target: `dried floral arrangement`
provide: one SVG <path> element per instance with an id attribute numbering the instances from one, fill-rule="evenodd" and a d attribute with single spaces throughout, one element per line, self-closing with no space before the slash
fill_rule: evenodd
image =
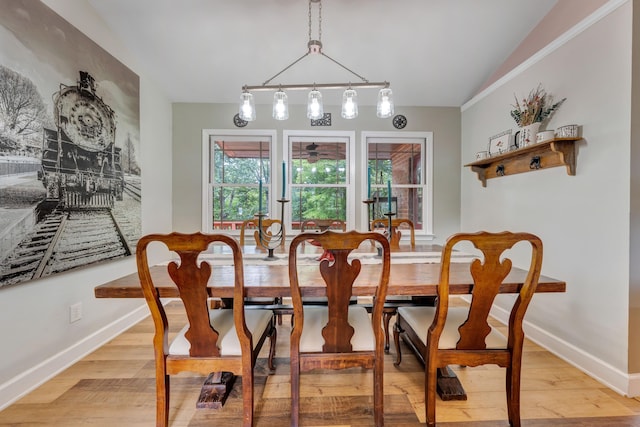
<path id="1" fill-rule="evenodd" d="M 518 126 L 523 127 L 534 123 L 541 122 L 548 118 L 551 114 L 559 108 L 566 98 L 554 103 L 551 96 L 539 85 L 536 89 L 531 91 L 526 99 L 522 99 L 521 103 L 514 93 L 515 103 L 511 106 L 515 109 L 511 110 L 511 115 L 516 122 Z"/>

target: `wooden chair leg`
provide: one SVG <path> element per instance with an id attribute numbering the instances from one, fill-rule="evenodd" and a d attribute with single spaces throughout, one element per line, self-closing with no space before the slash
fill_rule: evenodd
<path id="1" fill-rule="evenodd" d="M 248 369 L 243 369 L 242 382 L 243 413 L 243 427 L 253 427 L 254 393 L 254 382 L 253 367 L 248 373 Z"/>
<path id="2" fill-rule="evenodd" d="M 169 418 L 169 407 L 170 385 L 170 376 L 165 374 L 164 378 L 156 377 L 156 427 L 167 427 Z"/>
<path id="3" fill-rule="evenodd" d="M 520 364 L 514 364 L 513 366 L 506 369 L 506 391 L 508 415 L 510 426 L 515 427 L 521 427 L 520 412 Z"/>
<path id="4" fill-rule="evenodd" d="M 389 327 L 390 321 L 393 316 L 397 313 L 397 308 L 393 307 L 385 307 L 383 310 L 383 319 L 385 339 L 384 349 L 385 353 L 389 353 L 390 344 Z"/>
<path id="5" fill-rule="evenodd" d="M 282 313 L 277 313 L 277 319 L 278 325 L 282 325 L 283 321 L 283 317 Z M 275 304 L 282 304 L 282 297 L 276 297 L 274 301 Z"/>
<path id="6" fill-rule="evenodd" d="M 291 427 L 299 427 L 299 418 L 300 396 L 300 371 L 299 364 L 292 362 L 290 367 L 291 395 Z"/>
<path id="7" fill-rule="evenodd" d="M 383 355 L 379 355 L 376 359 L 374 367 L 374 419 L 376 427 L 384 427 L 384 389 L 383 382 L 384 362 Z"/>
<path id="8" fill-rule="evenodd" d="M 396 322 L 394 325 L 394 341 L 396 352 L 396 359 L 394 363 L 394 366 L 399 366 L 401 362 L 402 356 L 401 357 L 400 341 L 399 337 L 401 332 L 403 332 L 399 324 Z"/>
<path id="9" fill-rule="evenodd" d="M 272 327 L 270 334 L 269 333 L 270 347 L 268 359 L 268 366 L 270 370 L 271 371 L 275 371 L 275 366 L 274 361 L 276 350 L 277 333 L 277 329 L 274 324 Z"/>
<path id="10" fill-rule="evenodd" d="M 425 401 L 426 423 L 427 427 L 436 427 L 436 400 L 437 378 L 437 367 L 425 366 Z"/>

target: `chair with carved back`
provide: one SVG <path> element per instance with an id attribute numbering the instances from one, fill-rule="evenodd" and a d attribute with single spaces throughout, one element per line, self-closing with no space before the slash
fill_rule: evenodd
<path id="1" fill-rule="evenodd" d="M 500 233 L 479 232 L 470 234 L 455 234 L 448 239 L 443 249 L 436 307 L 399 307 L 394 332 L 397 359 L 394 364 L 398 366 L 401 361 L 399 338 L 400 334 L 425 364 L 425 392 L 426 420 L 428 426 L 436 426 L 436 413 L 437 371 L 450 365 L 473 366 L 493 364 L 506 368 L 506 390 L 508 417 L 511 426 L 520 426 L 520 383 L 524 335 L 522 324 L 525 313 L 537 286 L 541 270 L 543 249 L 541 240 L 533 234 L 504 232 Z M 495 299 L 511 270 L 512 262 L 505 252 L 516 246 L 530 246 L 530 250 L 525 249 L 530 255 L 529 268 L 520 290 L 511 309 L 508 326 L 508 337 L 505 337 L 489 324 L 488 315 Z M 473 288 L 469 307 L 449 307 L 449 279 L 453 246 L 471 243 L 482 256 L 470 263 L 470 275 L 473 281 Z"/>
<path id="2" fill-rule="evenodd" d="M 346 222 L 342 220 L 338 219 L 311 219 L 309 220 L 305 220 L 301 223 L 300 228 L 300 232 L 303 232 L 311 230 L 317 230 L 324 231 L 329 229 L 336 230 L 346 231 Z"/>
<path id="3" fill-rule="evenodd" d="M 431 297 L 397 296 L 389 295 L 386 300 L 383 315 L 383 322 L 385 334 L 385 352 L 389 351 L 390 345 L 389 328 L 391 320 L 397 312 L 397 308 L 401 306 L 422 305 L 433 305 L 435 298 Z M 410 244 L 412 249 L 416 247 L 415 238 L 415 227 L 413 221 L 407 218 L 392 218 L 391 223 L 391 232 L 390 245 L 391 249 L 399 249 L 402 231 L 409 230 L 410 236 Z M 385 235 L 389 237 L 389 218 L 371 220 L 370 227 L 372 231 L 384 229 Z"/>
<path id="4" fill-rule="evenodd" d="M 291 402 L 291 427 L 299 426 L 300 388 L 300 373 L 314 369 L 342 369 L 356 367 L 373 369 L 374 420 L 376 426 L 383 426 L 383 378 L 384 362 L 383 333 L 381 325 L 382 310 L 387 290 L 390 270 L 390 251 L 387 239 L 379 233 L 351 231 L 345 233 L 330 231 L 319 233 L 301 233 L 292 240 L 289 251 L 289 274 L 293 306 L 292 329 L 290 340 Z M 361 266 L 360 260 L 347 257 L 362 244 L 368 245 L 371 239 L 382 248 L 382 261 L 375 293 L 375 301 L 370 318 L 366 309 L 358 304 L 350 304 L 353 284 L 360 272 Z M 333 260 L 325 259 L 319 262 L 319 271 L 315 272 L 326 287 L 327 306 L 312 306 L 304 304 L 299 281 L 310 274 L 307 270 L 299 276 L 297 261 L 298 246 L 308 239 L 314 239 L 320 243 L 322 248 L 331 252 Z"/>
<path id="5" fill-rule="evenodd" d="M 415 236 L 415 226 L 412 220 L 405 218 L 392 218 L 391 223 L 391 230 L 389 230 L 389 218 L 379 218 L 371 221 L 370 226 L 371 230 L 383 228 L 387 234 L 391 233 L 390 238 L 391 249 L 398 249 L 399 247 L 402 234 L 402 231 L 409 230 L 410 236 L 410 244 L 413 249 L 416 245 Z"/>
<path id="6" fill-rule="evenodd" d="M 184 371 L 196 372 L 205 375 L 215 372 L 229 372 L 242 377 L 243 427 L 253 426 L 254 378 L 254 367 L 261 348 L 267 337 L 270 337 L 269 368 L 274 369 L 272 361 L 275 354 L 276 332 L 273 313 L 269 310 L 244 310 L 244 283 L 242 251 L 237 241 L 232 237 L 222 234 L 190 234 L 172 233 L 168 234 L 153 234 L 142 237 L 138 243 L 136 256 L 139 279 L 155 328 L 153 343 L 155 358 L 156 390 L 156 426 L 167 426 L 169 417 L 170 377 Z M 171 326 L 149 269 L 148 246 L 162 246 L 179 256 L 179 261 L 168 262 L 167 272 L 178 288 L 188 321 L 172 341 L 168 339 Z M 233 284 L 234 290 L 233 309 L 208 309 L 207 299 L 215 295 L 215 287 L 208 287 L 209 283 L 220 279 L 211 273 L 216 267 L 197 257 L 213 243 L 225 244 L 232 249 L 234 264 Z"/>
<path id="7" fill-rule="evenodd" d="M 261 247 L 259 234 L 258 230 L 259 220 L 256 218 L 243 221 L 240 233 L 240 246 L 244 247 L 245 243 L 245 236 L 246 230 L 254 231 L 254 238 L 256 247 Z M 263 218 L 262 223 L 263 234 L 265 243 L 269 242 L 272 236 L 272 232 L 271 227 L 275 225 L 279 228 L 275 231 L 279 231 L 282 226 L 282 221 L 277 219 L 271 219 Z M 248 304 L 261 306 L 267 306 L 267 305 L 276 307 L 282 304 L 282 298 L 266 298 L 257 297 L 245 300 Z M 278 324 L 282 324 L 282 314 L 287 311 L 275 309 L 278 316 Z M 280 245 L 284 250 L 286 234 L 285 228 L 282 228 L 282 239 Z"/>
<path id="8" fill-rule="evenodd" d="M 302 221 L 300 228 L 300 233 L 312 231 L 322 232 L 328 230 L 339 230 L 345 232 L 346 230 L 346 222 L 342 220 L 336 219 L 311 219 Z M 309 241 L 312 245 L 318 246 L 317 242 L 313 240 Z M 319 259 L 329 256 L 326 253 L 320 255 Z M 303 247 L 307 244 L 304 241 L 302 245 Z"/>
<path id="9" fill-rule="evenodd" d="M 269 242 L 272 236 L 272 227 L 274 226 L 278 227 L 276 231 L 280 231 L 280 227 L 282 227 L 282 238 L 280 246 L 285 247 L 285 243 L 286 231 L 280 219 L 271 219 L 263 218 L 262 223 L 262 227 L 264 239 L 265 242 Z M 261 247 L 258 229 L 259 224 L 259 220 L 254 218 L 243 221 L 240 233 L 240 245 L 243 246 L 246 244 L 245 239 L 246 230 L 254 231 L 253 236 L 254 234 L 255 245 Z"/>

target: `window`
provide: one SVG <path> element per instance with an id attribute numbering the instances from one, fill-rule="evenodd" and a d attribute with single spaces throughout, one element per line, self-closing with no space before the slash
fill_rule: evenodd
<path id="1" fill-rule="evenodd" d="M 241 133 L 213 130 L 204 132 L 203 168 L 206 174 L 206 182 L 203 186 L 203 230 L 210 232 L 214 230 L 238 230 L 244 220 L 254 218 L 261 205 L 263 213 L 270 214 L 273 202 L 270 194 L 272 171 L 272 143 L 275 138 L 275 132 L 255 132 L 245 131 Z M 260 191 L 261 186 L 263 191 L 261 196 Z"/>
<path id="2" fill-rule="evenodd" d="M 371 220 L 384 217 L 389 208 L 388 183 L 391 187 L 391 211 L 399 218 L 410 218 L 414 223 L 417 235 L 432 235 L 432 134 L 428 132 L 362 132 L 362 143 L 356 148 L 354 131 L 325 131 L 283 130 L 282 143 L 277 143 L 276 130 L 208 130 L 203 131 L 202 231 L 209 232 L 222 230 L 237 235 L 243 220 L 254 218 L 260 206 L 259 188 L 262 180 L 262 211 L 272 219 L 280 219 L 282 215 L 280 208 L 284 207 L 284 223 L 287 231 L 295 234 L 305 220 L 335 219 L 345 221 L 347 229 L 366 230 Z M 279 203 L 285 190 L 284 206 Z M 374 203 L 361 203 L 369 197 Z"/>
<path id="3" fill-rule="evenodd" d="M 414 223 L 417 234 L 432 234 L 432 228 L 431 220 L 432 212 L 431 165 L 432 139 L 431 133 L 363 133 L 366 150 L 366 171 L 363 176 L 368 176 L 365 183 L 367 199 L 374 201 L 369 205 L 368 220 L 385 218 L 390 207 L 395 218 L 408 218 Z M 389 186 L 392 191 L 389 195 Z"/>
<path id="4" fill-rule="evenodd" d="M 287 208 L 290 213 L 290 223 L 288 228 L 292 230 L 299 230 L 302 223 L 307 220 L 334 219 L 345 221 L 348 228 L 354 228 L 353 203 L 353 191 L 349 185 L 354 181 L 351 175 L 353 168 L 349 163 L 354 156 L 350 152 L 353 148 L 352 140 L 354 136 L 352 132 L 285 132 L 285 139 L 287 147 L 289 170 L 290 204 Z"/>

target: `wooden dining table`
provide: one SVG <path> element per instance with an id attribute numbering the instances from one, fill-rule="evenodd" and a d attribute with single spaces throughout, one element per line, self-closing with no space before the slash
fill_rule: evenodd
<path id="1" fill-rule="evenodd" d="M 440 263 L 418 263 L 396 264 L 392 263 L 388 295 L 426 296 L 436 296 Z M 289 286 L 288 265 L 261 264 L 263 265 L 244 265 L 244 276 L 246 297 L 287 297 L 291 295 Z M 94 289 L 96 298 L 144 298 L 137 273 L 133 273 L 98 286 Z M 211 297 L 226 298 L 233 297 L 233 281 L 234 267 L 229 265 L 214 265 L 212 271 L 216 281 L 208 286 L 208 293 Z M 299 269 L 302 296 L 316 297 L 326 296 L 325 288 L 316 265 L 302 265 Z M 353 285 L 353 296 L 374 296 L 380 268 L 380 264 L 363 264 L 360 275 Z M 464 295 L 472 293 L 473 285 L 468 263 L 453 263 L 451 271 L 450 295 Z M 151 273 L 161 298 L 179 298 L 178 290 L 168 274 L 165 266 L 158 265 L 151 267 Z M 518 293 L 526 277 L 526 271 L 514 267 L 500 288 L 500 293 Z M 566 292 L 566 282 L 541 275 L 537 289 L 537 293 Z"/>
<path id="2" fill-rule="evenodd" d="M 412 248 L 407 245 L 393 252 L 387 296 L 436 296 L 440 270 L 438 245 L 418 245 Z M 288 266 L 285 251 L 280 251 L 274 258 L 265 259 L 265 253 L 260 248 L 246 247 L 244 259 L 244 282 L 247 297 L 285 298 L 290 296 Z M 217 298 L 232 298 L 234 268 L 229 259 L 225 259 L 225 253 L 214 250 L 202 259 L 213 265 L 208 291 L 209 296 Z M 356 254 L 362 263 L 361 271 L 353 286 L 353 296 L 371 297 L 375 292 L 381 266 L 379 257 L 375 254 L 375 249 L 371 247 Z M 299 275 L 302 297 L 326 297 L 325 286 L 319 272 L 316 247 L 308 244 L 308 262 L 298 262 Z M 94 290 L 95 298 L 144 298 L 136 272 L 97 286 Z M 469 295 L 473 289 L 473 282 L 469 268 L 470 257 L 461 254 L 451 263 L 450 286 L 450 295 Z M 156 265 L 151 268 L 151 273 L 161 298 L 179 298 L 178 289 L 170 278 L 165 265 Z M 467 399 L 464 389 L 453 372 L 449 370 L 443 372 L 439 380 L 440 389 L 447 390 L 447 396 L 440 395 L 445 400 Z M 519 292 L 525 280 L 527 271 L 514 267 L 501 286 L 500 293 L 511 294 Z M 557 293 L 566 291 L 566 285 L 564 281 L 541 275 L 536 292 L 541 293 Z"/>

